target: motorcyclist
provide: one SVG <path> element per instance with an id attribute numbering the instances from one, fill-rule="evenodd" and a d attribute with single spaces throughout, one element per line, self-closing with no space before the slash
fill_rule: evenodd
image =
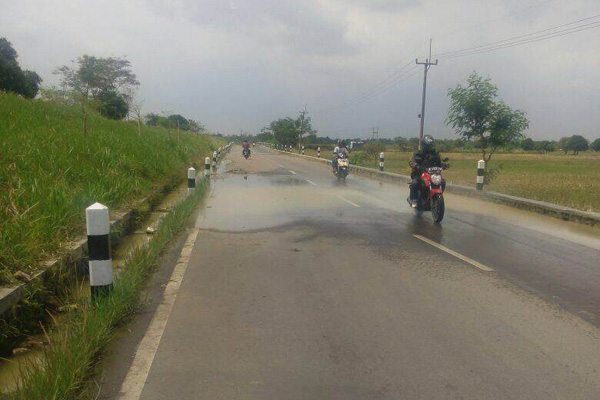
<path id="1" fill-rule="evenodd" d="M 439 153 L 435 149 L 435 143 L 434 138 L 428 134 L 423 137 L 421 144 L 421 149 L 416 151 L 409 162 L 409 164 L 412 170 L 411 174 L 410 195 L 409 199 L 412 207 L 416 208 L 418 203 L 419 189 L 421 185 L 421 174 L 429 168 L 436 167 L 442 167 L 442 161 Z"/>
<path id="2" fill-rule="evenodd" d="M 340 141 L 338 146 L 334 149 L 334 156 L 332 162 L 332 167 L 334 172 L 337 171 L 337 160 L 340 158 L 347 158 L 349 153 L 346 142 L 344 140 Z"/>
<path id="3" fill-rule="evenodd" d="M 248 141 L 246 140 L 244 140 L 242 145 L 243 149 L 242 154 L 243 154 L 247 151 L 249 154 L 250 152 L 250 145 Z"/>

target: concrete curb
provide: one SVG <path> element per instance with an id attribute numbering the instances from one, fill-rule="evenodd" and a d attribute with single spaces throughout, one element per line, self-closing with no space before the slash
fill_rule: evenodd
<path id="1" fill-rule="evenodd" d="M 587 212 L 551 203 L 523 198 L 515 196 L 489 191 L 478 191 L 474 188 L 466 186 L 453 184 L 448 184 L 445 190 L 451 193 L 471 197 L 475 197 L 479 199 L 535 212 L 568 221 L 576 222 L 592 226 L 600 225 L 600 213 Z M 382 172 L 375 169 L 351 165 L 349 170 L 355 174 L 369 177 L 375 179 L 394 182 L 399 182 L 410 183 L 411 176 L 387 172 Z M 326 159 L 292 153 L 263 146 L 262 147 L 268 150 L 292 156 L 330 165 L 331 161 Z"/>
<path id="2" fill-rule="evenodd" d="M 0 316 L 21 300 L 25 291 L 35 283 L 42 280 L 47 276 L 53 272 L 58 265 L 65 264 L 74 265 L 84 261 L 87 256 L 87 237 L 83 236 L 76 240 L 72 244 L 68 245 L 64 255 L 56 259 L 50 260 L 42 263 L 43 269 L 32 276 L 31 281 L 23 283 L 10 287 L 0 287 Z M 110 227 L 111 237 L 113 244 L 117 243 L 131 227 L 133 220 L 138 213 L 149 205 L 150 197 L 139 200 L 130 210 L 123 212 L 116 212 L 111 215 Z M 232 144 L 226 145 L 219 161 L 230 151 Z M 202 174 L 197 174 L 197 178 L 202 178 Z"/>

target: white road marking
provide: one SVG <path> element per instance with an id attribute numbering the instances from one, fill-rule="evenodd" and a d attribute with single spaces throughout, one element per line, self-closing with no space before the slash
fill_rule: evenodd
<path id="1" fill-rule="evenodd" d="M 296 175 L 296 172 L 295 172 L 291 170 L 288 171 L 290 172 L 294 175 Z"/>
<path id="2" fill-rule="evenodd" d="M 462 260 L 483 271 L 490 272 L 494 271 L 493 269 L 486 266 L 457 252 L 454 251 L 442 245 L 420 235 L 414 234 L 414 237 L 423 241 L 437 248 Z"/>
<path id="3" fill-rule="evenodd" d="M 279 164 L 280 167 L 285 168 L 285 166 L 281 164 Z"/>
<path id="4" fill-rule="evenodd" d="M 168 320 L 179 290 L 182 281 L 187 268 L 193 247 L 199 232 L 199 229 L 194 229 L 189 235 L 163 294 L 163 298 L 155 313 L 145 334 L 137 349 L 132 363 L 118 394 L 118 399 L 123 400 L 136 400 L 140 398 L 143 389 Z"/>
<path id="5" fill-rule="evenodd" d="M 316 183 L 310 180 L 306 179 L 307 182 L 315 186 L 318 186 Z"/>
<path id="6" fill-rule="evenodd" d="M 351 205 L 358 208 L 361 207 L 361 206 L 343 197 L 338 195 L 337 197 Z"/>

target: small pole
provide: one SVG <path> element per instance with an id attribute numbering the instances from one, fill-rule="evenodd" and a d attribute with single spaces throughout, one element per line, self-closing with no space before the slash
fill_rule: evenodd
<path id="1" fill-rule="evenodd" d="M 480 190 L 479 191 L 483 190 L 484 182 L 485 161 L 483 160 L 479 160 L 478 163 L 477 171 L 476 190 Z"/>
<path id="2" fill-rule="evenodd" d="M 318 147 L 317 152 L 317 158 L 320 158 L 320 154 L 321 150 L 320 147 Z"/>
<path id="3" fill-rule="evenodd" d="M 384 152 L 381 152 L 379 158 L 379 169 L 380 171 L 384 171 Z"/>
<path id="4" fill-rule="evenodd" d="M 306 154 L 305 153 L 305 147 L 303 144 L 302 149 L 302 155 Z"/>
<path id="5" fill-rule="evenodd" d="M 188 195 L 193 193 L 195 189 L 196 179 L 196 170 L 192 167 L 191 166 L 188 170 Z"/>
<path id="6" fill-rule="evenodd" d="M 222 150 L 222 149 L 220 146 L 217 153 L 217 157 L 218 157 L 220 158 Z"/>
<path id="7" fill-rule="evenodd" d="M 88 247 L 89 259 L 89 273 L 91 293 L 92 299 L 108 294 L 113 284 L 113 270 L 111 254 L 110 237 L 109 211 L 107 207 L 99 203 L 96 203 L 86 208 L 86 223 Z"/>
<path id="8" fill-rule="evenodd" d="M 213 169 L 215 169 L 216 171 L 217 165 L 217 153 L 215 150 L 213 153 Z"/>
<path id="9" fill-rule="evenodd" d="M 205 176 L 210 176 L 211 162 L 210 157 L 206 157 L 205 160 L 205 172 L 204 170 Z"/>

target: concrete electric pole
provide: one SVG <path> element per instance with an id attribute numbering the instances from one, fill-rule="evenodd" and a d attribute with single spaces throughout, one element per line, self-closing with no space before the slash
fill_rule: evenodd
<path id="1" fill-rule="evenodd" d="M 420 117 L 419 147 L 421 150 L 421 143 L 423 138 L 424 130 L 425 112 L 426 96 L 427 74 L 429 69 L 431 65 L 438 65 L 438 60 L 431 62 L 431 51 L 432 39 L 430 39 L 429 56 L 424 62 L 419 62 L 418 58 L 415 63 L 419 65 L 424 65 L 424 79 L 423 84 L 422 103 L 422 107 Z"/>

